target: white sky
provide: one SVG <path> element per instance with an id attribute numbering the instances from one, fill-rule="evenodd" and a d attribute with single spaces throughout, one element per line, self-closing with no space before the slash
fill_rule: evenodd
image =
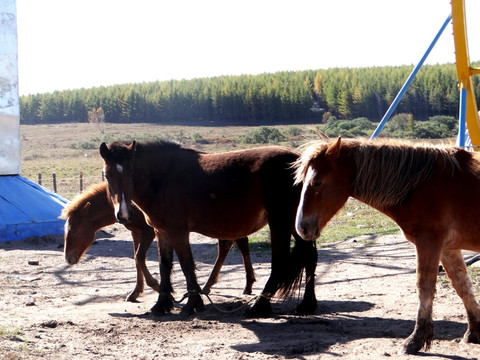
<path id="1" fill-rule="evenodd" d="M 288 70 L 301 70 L 337 67 L 355 67 L 417 64 L 451 11 L 450 0 L 299 0 L 291 1 L 235 0 L 17 0 L 17 12 L 19 55 L 19 90 L 21 95 L 59 90 L 136 82 L 272 72 Z M 465 0 L 471 60 L 480 60 L 480 16 L 480 0 Z M 450 23 L 426 63 L 435 64 L 455 61 L 452 29 Z"/>

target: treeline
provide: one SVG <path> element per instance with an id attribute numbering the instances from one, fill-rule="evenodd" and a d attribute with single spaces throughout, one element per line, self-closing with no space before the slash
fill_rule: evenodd
<path id="1" fill-rule="evenodd" d="M 412 65 L 397 67 L 341 68 L 292 72 L 280 72 L 271 74 L 232 76 L 119 85 L 24 96 L 20 98 L 21 124 L 87 122 L 89 110 L 102 108 L 105 116 L 103 121 L 111 123 L 133 123 L 137 122 L 173 124 L 230 124 L 259 125 L 321 122 L 325 114 L 343 119 L 366 118 L 371 121 L 379 121 L 390 105 L 412 70 Z M 453 64 L 423 66 L 397 108 L 397 113 L 410 113 L 417 120 L 426 120 L 432 116 L 441 115 L 457 117 L 459 100 L 456 69 Z M 477 99 L 480 94 L 479 78 L 473 78 Z"/>

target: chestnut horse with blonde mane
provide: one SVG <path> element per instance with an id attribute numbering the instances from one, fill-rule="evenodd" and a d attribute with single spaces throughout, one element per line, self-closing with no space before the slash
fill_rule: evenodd
<path id="1" fill-rule="evenodd" d="M 468 328 L 464 337 L 465 342 L 480 343 L 480 307 L 475 298 L 461 253 L 462 249 L 480 252 L 480 223 L 476 209 L 480 201 L 480 155 L 456 148 L 413 145 L 397 142 L 376 141 L 370 143 L 358 140 L 343 140 L 339 138 L 333 142 L 319 142 L 306 147 L 297 163 L 296 183 L 304 182 L 296 220 L 296 230 L 304 239 L 311 240 L 318 238 L 322 229 L 351 196 L 373 207 L 390 217 L 398 224 L 406 238 L 415 245 L 417 258 L 417 284 L 419 304 L 415 330 L 404 342 L 403 349 L 406 353 L 415 353 L 424 348 L 428 351 L 433 337 L 432 309 L 439 263 L 441 262 L 453 286 L 464 303 L 468 318 Z"/>
<path id="2" fill-rule="evenodd" d="M 108 183 L 108 191 L 114 205 L 117 219 L 122 223 L 130 222 L 133 214 L 132 201 L 144 212 L 150 225 L 166 236 L 174 248 L 186 279 L 188 295 L 188 301 L 181 311 L 182 317 L 203 310 L 204 306 L 196 276 L 194 261 L 189 241 L 189 233 L 193 231 L 207 236 L 231 240 L 254 233 L 268 224 L 270 228 L 272 257 L 271 274 L 260 297 L 256 300 L 249 312 L 251 316 L 269 316 L 272 312 L 270 299 L 279 290 L 284 295 L 298 286 L 304 268 L 306 272 L 305 296 L 297 310 L 303 312 L 313 312 L 317 306 L 314 290 L 314 274 L 316 266 L 317 252 L 314 244 L 302 240 L 295 232 L 295 215 L 301 187 L 294 184 L 294 172 L 290 165 L 298 159 L 299 154 L 286 147 L 273 146 L 216 154 L 207 154 L 183 147 L 176 143 L 161 140 L 153 142 L 115 142 L 108 146 L 104 143 L 100 146 L 100 153 L 105 162 L 104 172 Z M 151 311 L 160 316 L 172 309 L 169 273 L 161 277 L 159 299 Z M 290 253 L 291 235 L 296 239 L 295 246 Z"/>
<path id="3" fill-rule="evenodd" d="M 64 237 L 64 253 L 66 262 L 71 265 L 77 264 L 83 255 L 94 242 L 96 232 L 106 226 L 113 224 L 118 221 L 114 214 L 114 209 L 107 192 L 107 185 L 105 182 L 92 186 L 66 205 L 61 214 L 61 218 L 66 219 Z M 142 212 L 135 205 L 133 208 L 134 214 L 131 222 L 123 225 L 131 232 L 133 240 L 134 255 L 137 273 L 135 289 L 127 296 L 127 301 L 134 302 L 144 292 L 144 277 L 148 286 L 159 292 L 159 283 L 150 273 L 146 265 L 146 253 L 155 236 L 154 229 L 148 225 Z M 206 294 L 210 293 L 211 287 L 217 282 L 220 270 L 230 249 L 235 243 L 241 252 L 246 272 L 246 285 L 243 294 L 251 294 L 255 276 L 251 261 L 247 236 L 234 241 L 224 240 L 218 240 L 218 254 L 212 271 L 202 290 Z M 172 248 L 166 239 L 157 233 L 157 244 L 160 262 L 167 263 L 172 255 Z"/>

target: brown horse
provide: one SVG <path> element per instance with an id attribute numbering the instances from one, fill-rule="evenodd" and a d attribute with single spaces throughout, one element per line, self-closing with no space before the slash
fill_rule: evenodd
<path id="1" fill-rule="evenodd" d="M 178 144 L 166 141 L 139 143 L 133 141 L 130 145 L 120 142 L 113 143 L 108 147 L 104 142 L 100 147 L 100 152 L 105 162 L 105 173 L 117 218 L 122 224 L 131 221 L 133 213 L 132 201 L 140 207 L 147 217 L 147 222 L 170 240 L 176 252 L 186 279 L 189 298 L 181 313 L 187 316 L 203 309 L 203 303 L 196 277 L 194 262 L 189 242 L 189 233 L 193 231 L 208 236 L 231 240 L 248 235 L 269 224 L 271 233 L 272 264 L 270 277 L 262 293 L 249 312 L 253 316 L 268 316 L 271 312 L 270 298 L 280 289 L 285 293 L 295 287 L 304 267 L 306 271 L 306 287 L 304 299 L 297 310 L 311 313 L 316 307 L 314 288 L 314 275 L 317 254 L 315 246 L 303 241 L 295 232 L 295 215 L 300 193 L 300 186 L 294 186 L 294 176 L 291 164 L 298 159 L 298 154 L 287 148 L 275 146 L 218 154 L 206 154 L 182 147 Z M 163 314 L 171 310 L 169 271 L 167 262 L 161 278 L 159 298 L 152 310 L 153 314 Z M 290 255 L 291 234 L 297 239 L 296 246 Z"/>
<path id="2" fill-rule="evenodd" d="M 91 187 L 68 204 L 62 211 L 61 218 L 66 219 L 64 238 L 64 252 L 66 262 L 71 265 L 77 264 L 83 255 L 94 241 L 96 231 L 117 221 L 112 204 L 108 195 L 106 183 L 101 183 Z M 132 234 L 137 275 L 135 288 L 127 297 L 127 301 L 133 302 L 144 292 L 144 276 L 148 286 L 159 292 L 159 283 L 150 273 L 146 265 L 146 253 L 155 236 L 154 229 L 148 225 L 142 212 L 135 206 L 133 207 L 134 215 L 132 221 L 124 225 Z M 218 254 L 212 271 L 202 291 L 208 294 L 211 288 L 217 281 L 220 270 L 231 247 L 236 244 L 241 252 L 246 272 L 246 285 L 243 294 L 251 294 L 255 277 L 249 253 L 248 238 L 245 237 L 234 241 L 224 240 L 218 240 Z M 161 234 L 157 234 L 158 249 L 165 248 L 167 256 L 171 248 L 168 241 Z M 159 259 L 163 255 L 159 252 Z"/>
<path id="3" fill-rule="evenodd" d="M 297 231 L 304 239 L 315 240 L 327 223 L 351 196 L 373 207 L 393 219 L 402 230 L 406 238 L 416 246 L 417 262 L 417 286 L 419 298 L 419 307 L 414 331 L 404 342 L 404 352 L 415 353 L 424 348 L 429 349 L 433 335 L 432 305 L 435 293 L 438 267 L 440 261 L 458 294 L 464 303 L 468 317 L 468 328 L 463 340 L 475 343 L 480 343 L 480 307 L 476 301 L 461 253 L 461 248 L 480 252 L 480 222 L 475 210 L 480 201 L 480 155 L 455 148 L 438 147 L 387 142 L 369 143 L 356 140 L 343 140 L 339 138 L 333 143 L 317 143 L 305 148 L 299 161 L 296 176 L 298 182 L 304 182 L 296 222 Z"/>

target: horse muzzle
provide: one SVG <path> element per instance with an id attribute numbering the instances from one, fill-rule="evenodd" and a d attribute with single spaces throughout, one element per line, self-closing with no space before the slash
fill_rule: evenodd
<path id="1" fill-rule="evenodd" d="M 79 261 L 80 260 L 78 255 L 77 255 L 76 252 L 69 254 L 65 254 L 65 261 L 70 265 L 74 265 L 78 263 Z"/>
<path id="2" fill-rule="evenodd" d="M 133 217 L 133 210 L 129 207 L 125 201 L 120 202 L 122 203 L 116 203 L 114 207 L 115 211 L 115 215 L 118 222 L 122 224 L 128 224 L 132 221 Z"/>
<path id="3" fill-rule="evenodd" d="M 296 224 L 296 230 L 299 235 L 305 240 L 310 241 L 316 240 L 320 235 L 320 231 L 319 224 L 317 218 L 309 218 L 305 219 L 298 220 Z"/>
<path id="4" fill-rule="evenodd" d="M 133 216 L 133 211 L 129 209 L 128 213 L 122 212 L 120 211 L 116 213 L 116 217 L 119 223 L 122 224 L 128 224 L 132 222 Z"/>

